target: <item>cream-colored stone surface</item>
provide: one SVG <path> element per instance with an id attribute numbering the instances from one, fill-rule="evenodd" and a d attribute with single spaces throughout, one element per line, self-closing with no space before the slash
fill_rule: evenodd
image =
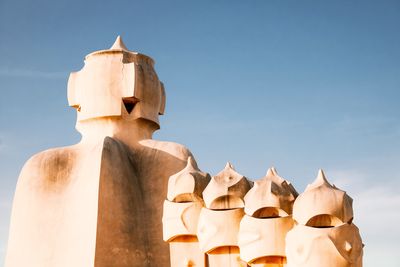
<path id="1" fill-rule="evenodd" d="M 306 188 L 305 192 L 299 195 L 294 204 L 293 211 L 293 217 L 299 224 L 313 226 L 333 226 L 345 223 L 351 222 L 353 215 L 352 202 L 354 201 L 343 191 L 330 184 L 327 180 L 323 171 L 319 170 L 316 180 Z"/>
<path id="2" fill-rule="evenodd" d="M 238 244 L 240 248 L 240 258 L 249 263 L 258 260 L 259 263 L 263 257 L 266 262 L 270 256 L 286 257 L 285 248 L 285 238 L 288 231 L 292 229 L 294 223 L 291 216 L 270 219 L 256 218 L 246 215 L 245 214 L 240 223 L 240 228 L 238 236 Z"/>
<path id="3" fill-rule="evenodd" d="M 203 198 L 205 202 L 205 206 L 210 209 L 219 210 L 239 208 L 244 208 L 244 197 L 250 188 L 251 188 L 252 184 L 247 178 L 240 174 L 236 172 L 231 164 L 227 163 L 224 169 L 219 173 L 215 176 L 213 176 L 211 180 L 203 192 Z"/>
<path id="4" fill-rule="evenodd" d="M 320 169 L 317 179 L 310 185 L 306 189 L 295 201 L 293 209 L 293 217 L 299 223 L 286 235 L 286 248 L 288 267 L 318 267 L 322 266 L 331 267 L 362 267 L 363 246 L 358 228 L 352 223 L 353 215 L 352 200 L 345 192 L 340 190 L 328 182 L 323 171 Z"/>
<path id="5" fill-rule="evenodd" d="M 196 238 L 182 237 L 170 243 L 171 259 L 171 267 L 206 267 L 206 255 L 200 251 L 199 246 L 198 240 Z"/>
<path id="6" fill-rule="evenodd" d="M 292 228 L 294 223 L 291 215 L 294 201 L 298 194 L 294 188 L 289 182 L 278 175 L 276 169 L 272 167 L 267 172 L 266 176 L 254 182 L 254 186 L 247 193 L 244 198 L 246 215 L 242 218 L 238 235 L 241 258 L 251 266 L 282 266 L 286 263 L 285 242 L 285 238 L 288 231 Z"/>
<path id="7" fill-rule="evenodd" d="M 76 108 L 78 116 L 76 127 L 82 135 L 81 143 L 73 146 L 53 149 L 42 152 L 32 157 L 25 165 L 19 177 L 14 199 L 6 259 L 6 267 L 64 267 L 113 266 L 117 267 L 148 266 L 169 266 L 169 249 L 162 236 L 162 208 L 167 192 L 168 177 L 176 173 L 184 168 L 191 153 L 181 144 L 151 140 L 153 132 L 159 128 L 158 117 L 165 107 L 165 92 L 153 68 L 153 60 L 146 56 L 127 50 L 119 37 L 111 49 L 95 52 L 86 57 L 84 69 L 71 75 L 68 85 L 68 97 L 70 105 Z M 197 167 L 193 159 L 192 166 Z"/>
<path id="8" fill-rule="evenodd" d="M 244 197 L 247 192 L 251 188 L 252 184 L 246 177 L 236 172 L 231 164 L 227 163 L 224 169 L 211 179 L 209 183 L 203 192 L 203 196 L 206 207 L 202 209 L 199 220 L 198 231 L 198 236 L 201 250 L 207 254 L 208 267 L 229 266 L 246 266 L 246 263 L 240 259 L 240 254 L 237 242 L 240 221 L 244 214 Z"/>
<path id="9" fill-rule="evenodd" d="M 264 263 L 263 264 L 264 258 L 260 259 L 261 262 L 259 264 L 258 261 L 255 261 L 255 263 L 252 263 L 247 266 L 256 267 L 286 267 L 287 265 L 285 260 L 284 260 L 280 257 L 271 257 L 268 260 L 269 263 Z M 271 262 L 276 262 L 274 263 L 270 263 Z"/>
<path id="10" fill-rule="evenodd" d="M 210 179 L 209 174 L 200 171 L 191 157 L 189 157 L 185 168 L 170 177 L 168 183 L 168 190 L 167 199 L 164 203 L 163 216 L 163 230 L 164 240 L 170 243 L 170 250 L 171 266 L 197 266 L 206 267 L 206 254 L 200 250 L 197 234 L 198 221 L 200 212 L 204 204 L 202 197 L 202 192 Z"/>
<path id="11" fill-rule="evenodd" d="M 39 153 L 31 158 L 24 166 L 19 177 L 14 199 L 10 225 L 9 238 L 5 266 L 10 267 L 30 266 L 35 267 L 46 266 L 94 266 L 97 224 L 99 184 L 102 143 L 92 145 L 83 144 L 65 148 L 54 149 Z"/>
<path id="12" fill-rule="evenodd" d="M 238 233 L 240 225 L 241 220 L 244 215 L 244 212 L 242 208 L 238 209 L 224 210 L 211 210 L 203 207 L 200 214 L 198 226 L 198 238 L 200 243 L 200 247 L 203 252 L 208 253 L 215 249 L 220 248 L 218 247 L 238 246 L 237 239 L 238 241 Z"/>
<path id="13" fill-rule="evenodd" d="M 202 193 L 204 189 L 210 181 L 210 177 L 208 173 L 203 173 L 196 167 L 194 165 L 192 157 L 189 157 L 186 167 L 182 170 L 169 178 L 167 199 L 170 201 L 179 202 L 198 201 L 203 202 Z"/>
<path id="14" fill-rule="evenodd" d="M 78 121 L 100 117 L 115 116 L 121 116 L 125 108 L 122 102 L 128 106 L 135 106 L 129 119 L 143 118 L 159 124 L 158 115 L 163 114 L 165 106 L 165 94 L 163 85 L 160 82 L 153 67 L 154 61 L 148 56 L 135 52 L 129 51 L 123 43 L 119 36 L 113 45 L 110 49 L 93 52 L 85 57 L 85 66 L 78 72 L 71 73 L 68 83 L 68 98 L 70 106 L 77 108 L 78 112 Z"/>
<path id="15" fill-rule="evenodd" d="M 254 217 L 275 217 L 279 216 L 281 217 L 291 215 L 294 201 L 298 194 L 290 182 L 287 181 L 278 175 L 276 169 L 272 167 L 273 168 L 268 169 L 266 176 L 254 182 L 254 186 L 247 193 L 244 198 L 245 204 L 245 213 Z"/>
<path id="16" fill-rule="evenodd" d="M 128 50 L 119 36 L 110 49 L 93 52 L 85 57 L 85 65 L 80 71 L 71 73 L 68 83 L 68 102 L 77 112 L 76 128 L 83 137 L 77 145 L 46 150 L 35 155 L 25 164 L 19 177 L 13 204 L 5 267 L 109 267 L 158 267 L 199 266 L 203 267 L 252 266 L 287 267 L 362 267 L 363 246 L 358 228 L 352 222 L 353 217 L 352 200 L 346 193 L 328 182 L 321 169 L 315 181 L 299 196 L 293 186 L 270 167 L 265 177 L 253 183 L 236 171 L 230 163 L 219 173 L 213 177 L 201 171 L 189 150 L 183 146 L 175 143 L 152 140 L 153 133 L 160 128 L 159 117 L 165 110 L 166 97 L 165 90 L 154 69 L 154 61 L 148 56 Z"/>
<path id="17" fill-rule="evenodd" d="M 358 228 L 353 224 L 345 223 L 339 226 L 328 228 L 317 228 L 300 225 L 295 226 L 287 235 L 286 240 L 286 252 L 288 256 L 288 267 L 358 267 L 362 266 L 362 243 Z"/>
<path id="18" fill-rule="evenodd" d="M 196 236 L 197 234 L 197 228 L 199 215 L 201 210 L 203 206 L 201 202 L 191 202 L 177 203 L 166 200 L 164 201 L 163 218 L 162 220 L 163 224 L 163 235 L 164 241 L 168 242 L 179 236 L 187 235 Z"/>
<path id="19" fill-rule="evenodd" d="M 217 267 L 221 266 L 232 267 L 248 267 L 247 263 L 240 258 L 239 251 L 238 247 L 234 247 L 230 246 L 231 247 L 221 247 L 207 254 L 207 267 Z"/>

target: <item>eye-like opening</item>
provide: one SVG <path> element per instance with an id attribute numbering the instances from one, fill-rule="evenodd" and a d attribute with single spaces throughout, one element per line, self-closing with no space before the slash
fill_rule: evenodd
<path id="1" fill-rule="evenodd" d="M 213 249 L 207 252 L 207 254 L 212 254 L 216 255 L 221 254 L 239 254 L 240 251 L 238 246 L 222 246 Z"/>
<path id="2" fill-rule="evenodd" d="M 193 193 L 184 193 L 176 196 L 173 200 L 173 202 L 184 203 L 191 202 L 195 202 L 199 201 L 202 202 L 203 200 L 195 194 Z"/>
<path id="3" fill-rule="evenodd" d="M 313 217 L 307 221 L 306 226 L 317 228 L 329 228 L 337 226 L 343 224 L 343 223 L 340 219 L 335 216 L 334 216 L 327 214 L 322 214 Z"/>
<path id="4" fill-rule="evenodd" d="M 196 235 L 180 235 L 169 239 L 167 242 L 183 242 L 187 243 L 192 242 L 198 242 L 198 239 Z"/>
<path id="5" fill-rule="evenodd" d="M 287 263 L 287 260 L 285 256 L 265 256 L 263 257 L 257 258 L 250 262 L 252 264 L 272 264 L 280 266 Z"/>
<path id="6" fill-rule="evenodd" d="M 238 197 L 229 195 L 225 195 L 217 198 L 210 204 L 210 209 L 215 210 L 222 210 L 238 208 L 242 208 L 244 207 L 244 203 L 242 199 Z"/>
<path id="7" fill-rule="evenodd" d="M 125 108 L 129 115 L 131 113 L 135 106 L 138 101 L 139 103 L 139 100 L 137 98 L 133 97 L 126 97 L 122 99 L 123 103 Z"/>
<path id="8" fill-rule="evenodd" d="M 79 113 L 81 111 L 81 107 L 78 103 L 78 105 L 72 105 L 73 109 L 74 107 Z"/>
<path id="9" fill-rule="evenodd" d="M 261 218 L 274 218 L 285 217 L 289 215 L 284 211 L 281 209 L 274 207 L 264 207 L 257 210 L 253 213 L 252 217 Z"/>

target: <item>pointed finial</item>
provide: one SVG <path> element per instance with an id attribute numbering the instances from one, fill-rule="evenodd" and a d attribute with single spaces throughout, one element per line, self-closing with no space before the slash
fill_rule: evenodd
<path id="1" fill-rule="evenodd" d="M 275 167 L 272 167 L 268 169 L 266 175 L 267 176 L 269 177 L 274 176 L 278 176 Z"/>
<path id="2" fill-rule="evenodd" d="M 229 162 L 227 162 L 225 168 L 226 169 L 230 169 L 235 170 L 235 169 L 231 163 Z"/>
<path id="3" fill-rule="evenodd" d="M 307 191 L 320 186 L 324 185 L 329 187 L 334 188 L 328 181 L 323 170 L 321 169 L 319 169 L 318 172 L 318 174 L 316 178 L 312 183 L 307 186 L 305 191 Z"/>
<path id="4" fill-rule="evenodd" d="M 197 171 L 198 170 L 197 165 L 194 164 L 196 163 L 192 156 L 189 156 L 187 159 L 187 163 L 185 167 L 179 172 L 172 176 L 178 175 L 176 176 L 179 177 L 181 174 L 193 171 Z M 177 182 L 179 179 L 179 178 L 177 178 Z"/>
<path id="5" fill-rule="evenodd" d="M 118 35 L 114 43 L 110 49 L 111 50 L 122 50 L 129 51 L 128 49 L 123 42 L 122 39 L 120 35 Z"/>
<path id="6" fill-rule="evenodd" d="M 323 170 L 321 169 L 319 169 L 316 181 L 317 181 L 321 183 L 326 183 L 330 184 L 329 183 L 327 180 Z"/>
<path id="7" fill-rule="evenodd" d="M 244 203 L 243 198 L 252 185 L 247 179 L 247 178 L 240 174 L 235 171 L 231 163 L 228 161 L 223 170 L 222 170 L 214 176 L 212 178 L 210 182 L 202 193 L 206 208 L 219 210 L 224 209 L 233 209 L 240 208 L 244 207 Z"/>

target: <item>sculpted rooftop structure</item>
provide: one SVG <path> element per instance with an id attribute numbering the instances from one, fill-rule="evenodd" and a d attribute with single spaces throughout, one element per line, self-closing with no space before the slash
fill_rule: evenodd
<path id="1" fill-rule="evenodd" d="M 77 115 L 76 129 L 82 134 L 82 141 L 73 146 L 51 149 L 33 156 L 22 169 L 17 186 L 14 199 L 6 261 L 6 266 L 58 266 L 169 266 L 169 255 L 168 244 L 163 242 L 162 227 L 162 213 L 169 177 L 184 168 L 191 153 L 183 146 L 175 143 L 152 140 L 152 133 L 159 128 L 158 116 L 163 114 L 166 100 L 163 85 L 159 80 L 153 66 L 155 62 L 147 56 L 129 51 L 118 36 L 113 46 L 107 50 L 97 51 L 86 56 L 84 67 L 80 71 L 71 73 L 68 83 L 68 100 L 70 105 L 76 109 Z M 197 167 L 193 158 L 192 165 Z"/>
<path id="2" fill-rule="evenodd" d="M 153 140 L 152 135 L 159 127 L 159 116 L 164 114 L 166 99 L 165 90 L 154 69 L 154 61 L 146 55 L 130 51 L 119 36 L 110 49 L 93 52 L 85 57 L 85 65 L 80 71 L 71 73 L 68 83 L 68 104 L 77 110 L 76 128 L 82 135 L 81 141 L 73 146 L 50 149 L 34 155 L 22 169 L 15 192 L 6 260 L 6 267 L 89 267 L 131 267 L 135 266 L 160 267 L 200 266 L 205 267 L 249 266 L 332 267 L 362 267 L 363 246 L 358 229 L 353 223 L 352 199 L 343 191 L 330 184 L 321 169 L 316 180 L 300 196 L 290 182 L 279 176 L 275 168 L 269 168 L 264 178 L 254 181 L 237 172 L 229 162 L 220 173 L 213 176 L 200 170 L 193 156 L 187 148 L 179 144 Z"/>

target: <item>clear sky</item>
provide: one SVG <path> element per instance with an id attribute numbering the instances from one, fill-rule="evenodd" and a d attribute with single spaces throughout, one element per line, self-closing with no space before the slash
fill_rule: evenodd
<path id="1" fill-rule="evenodd" d="M 166 115 L 161 118 L 161 129 L 154 138 L 184 143 L 194 154 L 202 170 L 215 175 L 229 160 L 244 175 L 252 179 L 261 178 L 272 165 L 301 192 L 315 177 L 319 168 L 323 168 L 328 178 L 354 198 L 355 222 L 360 228 L 365 246 L 364 266 L 400 267 L 400 170 L 400 1 L 394 1 L 197 1 L 90 1 L 60 0 L 56 1 L 0 0 L 0 265 L 4 261 L 12 199 L 19 171 L 29 157 L 44 149 L 76 143 L 81 138 L 75 129 L 75 111 L 67 105 L 66 88 L 69 72 L 80 70 L 84 56 L 93 51 L 110 47 L 119 33 L 129 49 L 149 55 L 156 60 L 156 69 L 166 88 L 167 96 Z"/>

